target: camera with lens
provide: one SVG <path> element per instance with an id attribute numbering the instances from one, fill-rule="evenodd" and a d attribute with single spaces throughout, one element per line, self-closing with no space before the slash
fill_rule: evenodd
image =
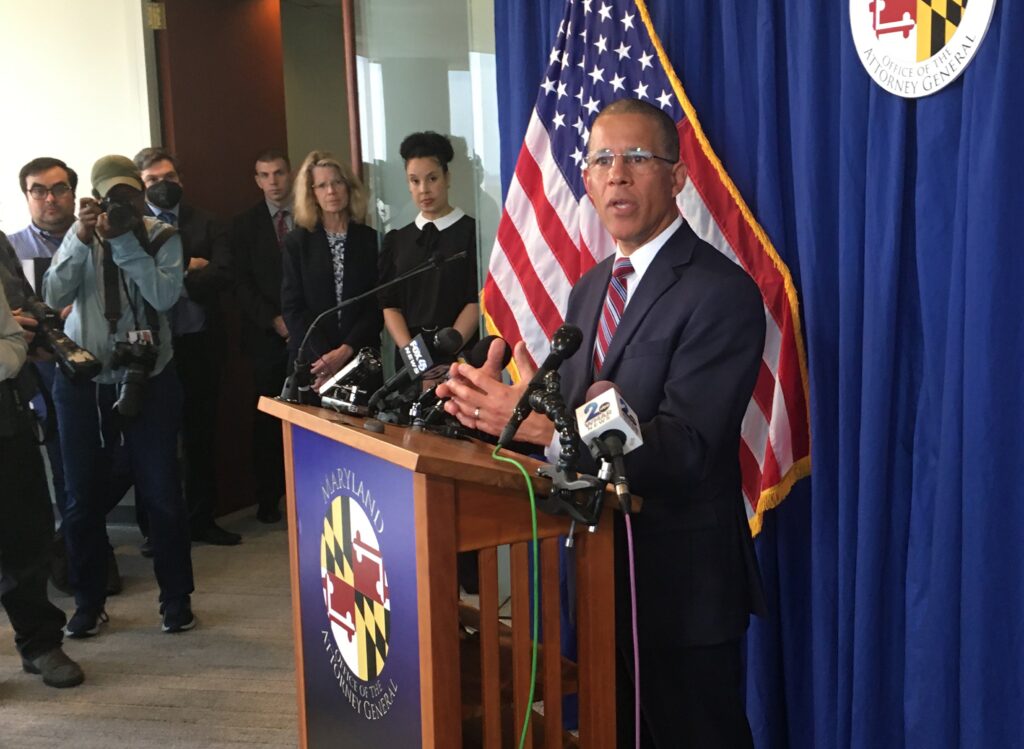
<path id="1" fill-rule="evenodd" d="M 108 223 L 112 233 L 119 234 L 133 230 L 143 224 L 143 217 L 136 207 L 130 200 L 118 199 L 108 196 L 99 201 L 100 210 L 107 214 Z"/>
<path id="2" fill-rule="evenodd" d="M 120 341 L 115 344 L 111 362 L 111 369 L 125 368 L 125 372 L 121 382 L 120 396 L 114 406 L 123 417 L 132 418 L 141 413 L 143 390 L 149 375 L 156 363 L 158 356 L 158 347 L 148 342 L 142 341 L 127 342 Z"/>
<path id="3" fill-rule="evenodd" d="M 58 312 L 37 299 L 25 300 L 22 306 L 22 314 L 35 319 L 37 326 L 30 350 L 42 349 L 53 354 L 60 369 L 72 382 L 79 383 L 87 381 L 97 376 L 102 368 L 101 362 L 89 351 L 79 346 L 63 332 L 63 320 Z"/>
<path id="4" fill-rule="evenodd" d="M 383 370 L 379 355 L 373 348 L 362 348 L 356 357 L 320 387 L 321 405 L 341 411 L 359 415 L 366 415 L 368 411 L 367 405 L 370 395 L 380 387 L 383 382 Z"/>

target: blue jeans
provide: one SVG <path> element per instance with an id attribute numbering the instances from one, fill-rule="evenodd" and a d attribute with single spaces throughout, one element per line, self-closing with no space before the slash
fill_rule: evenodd
<path id="1" fill-rule="evenodd" d="M 117 386 L 92 383 L 73 384 L 59 371 L 54 381 L 53 396 L 61 427 L 60 434 L 64 461 L 67 501 L 63 529 L 68 551 L 70 579 L 78 607 L 98 609 L 104 606 L 108 551 L 105 524 L 113 487 L 128 478 L 138 487 L 137 498 L 149 518 L 155 575 L 160 589 L 160 601 L 179 600 L 193 591 L 188 514 L 182 491 L 177 456 L 177 442 L 181 419 L 182 393 L 172 361 L 161 373 L 149 379 L 144 387 L 141 412 L 135 419 L 123 419 L 113 406 L 117 398 Z"/>

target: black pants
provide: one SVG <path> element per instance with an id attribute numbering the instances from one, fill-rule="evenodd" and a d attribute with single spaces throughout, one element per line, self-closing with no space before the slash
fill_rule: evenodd
<path id="1" fill-rule="evenodd" d="M 256 410 L 254 418 L 252 439 L 254 476 L 256 483 L 256 498 L 261 508 L 277 508 L 285 488 L 281 420 Z M 261 355 L 250 354 L 256 395 L 274 397 L 279 396 L 286 376 L 287 352 L 283 344 L 277 353 L 272 351 Z"/>
<path id="2" fill-rule="evenodd" d="M 702 647 L 683 647 L 670 643 L 640 644 L 641 698 L 641 748 L 648 749 L 710 748 L 719 749 L 753 749 L 753 741 L 742 697 L 742 668 L 741 641 L 737 639 L 717 645 Z M 621 640 L 618 652 L 617 698 L 618 747 L 634 747 L 634 691 L 632 650 L 623 647 Z"/>
<path id="3" fill-rule="evenodd" d="M 32 659 L 61 645 L 66 620 L 64 612 L 49 602 L 47 595 L 48 564 L 54 526 L 54 520 L 44 466 L 39 448 L 28 432 L 20 436 L 0 438 L 0 600 L 6 610 L 14 630 L 17 649 L 25 658 Z"/>
<path id="4" fill-rule="evenodd" d="M 218 358 L 213 351 L 210 331 L 202 331 L 173 338 L 174 357 L 184 396 L 181 433 L 185 463 L 184 478 L 185 495 L 192 527 L 201 529 L 213 521 L 217 495 L 216 466 L 216 446 L 219 375 Z"/>

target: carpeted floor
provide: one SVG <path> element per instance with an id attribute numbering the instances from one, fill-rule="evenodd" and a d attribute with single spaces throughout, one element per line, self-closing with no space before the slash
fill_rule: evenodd
<path id="1" fill-rule="evenodd" d="M 121 748 L 296 747 L 297 738 L 296 710 L 286 531 L 282 523 L 272 527 L 258 524 L 251 509 L 221 519 L 223 527 L 243 534 L 243 543 L 237 547 L 193 546 L 196 589 L 192 604 L 199 623 L 194 631 L 171 635 L 161 633 L 156 586 L 150 561 L 138 555 L 139 535 L 135 528 L 115 527 L 110 532 L 125 585 L 124 592 L 107 600 L 110 621 L 96 638 L 64 641 L 66 652 L 81 664 L 86 673 L 85 685 L 62 691 L 44 686 L 39 677 L 22 673 L 7 615 L 0 608 L 0 749 Z M 52 600 L 70 615 L 74 601 L 51 589 Z"/>

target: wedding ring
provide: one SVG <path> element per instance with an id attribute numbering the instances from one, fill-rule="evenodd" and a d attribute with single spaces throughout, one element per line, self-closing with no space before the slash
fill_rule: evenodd
<path id="1" fill-rule="evenodd" d="M 476 407 L 474 411 L 474 419 L 479 419 L 480 415 L 480 408 Z"/>

